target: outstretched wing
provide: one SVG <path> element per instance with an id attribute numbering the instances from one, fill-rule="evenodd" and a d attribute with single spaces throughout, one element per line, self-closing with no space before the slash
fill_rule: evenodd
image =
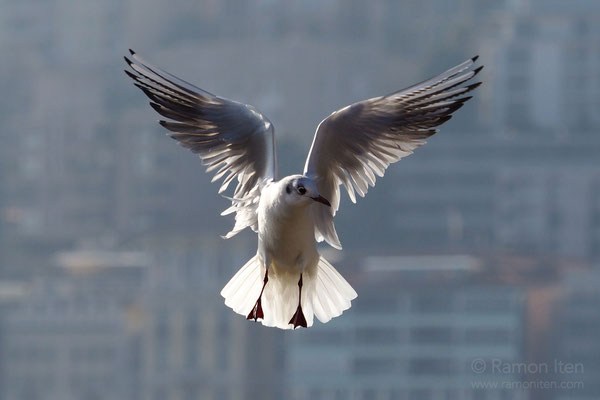
<path id="1" fill-rule="evenodd" d="M 470 70 L 477 58 L 476 56 L 433 78 L 389 95 L 361 101 L 334 112 L 318 125 L 303 173 L 316 181 L 320 193 L 330 201 L 332 208 L 313 207 L 317 241 L 325 240 L 334 247 L 342 249 L 332 219 L 339 207 L 340 195 L 339 186 L 343 183 L 351 200 L 356 203 L 356 192 L 364 198 L 369 186 L 375 186 L 376 176 L 382 176 L 389 165 L 411 154 L 415 148 L 424 144 L 424 140 L 438 131 L 436 127 L 450 119 L 453 113 L 472 97 L 463 95 L 479 86 L 481 82 L 469 85 L 463 85 L 475 76 L 483 67 Z"/>
<path id="2" fill-rule="evenodd" d="M 262 185 L 267 181 L 277 179 L 277 165 L 273 124 L 252 106 L 216 96 L 149 64 L 130 49 L 131 58 L 124 57 L 131 70 L 125 70 L 126 74 L 135 81 L 134 85 L 141 89 L 150 99 L 150 105 L 160 114 L 169 120 L 159 120 L 160 124 L 170 131 L 169 136 L 199 156 L 207 167 L 207 172 L 217 170 L 212 181 L 224 178 L 218 193 L 225 191 L 232 180 L 236 177 L 238 182 L 233 195 L 232 206 L 223 213 L 237 212 L 235 228 L 225 237 L 230 237 L 248 226 L 256 230 L 256 209 Z"/>

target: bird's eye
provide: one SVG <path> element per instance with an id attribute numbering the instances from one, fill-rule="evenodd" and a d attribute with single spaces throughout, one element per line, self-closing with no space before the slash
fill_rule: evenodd
<path id="1" fill-rule="evenodd" d="M 301 186 L 298 187 L 298 192 L 302 195 L 303 195 L 307 192 L 306 191 L 305 187 Z"/>

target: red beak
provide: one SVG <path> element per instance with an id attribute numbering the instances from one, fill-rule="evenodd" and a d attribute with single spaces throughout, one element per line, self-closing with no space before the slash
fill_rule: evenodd
<path id="1" fill-rule="evenodd" d="M 331 205 L 329 201 L 325 198 L 323 196 L 319 195 L 318 197 L 314 197 L 312 198 L 313 200 L 321 203 L 329 207 L 331 207 Z"/>

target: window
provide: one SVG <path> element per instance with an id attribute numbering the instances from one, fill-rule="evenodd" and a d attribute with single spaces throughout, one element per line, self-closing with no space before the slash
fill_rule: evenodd
<path id="1" fill-rule="evenodd" d="M 384 344 L 397 343 L 399 334 L 396 328 L 388 327 L 380 327 L 378 328 L 357 328 L 356 335 L 357 339 L 361 342 L 368 343 L 372 343 L 376 345 Z"/>
<path id="2" fill-rule="evenodd" d="M 452 328 L 446 327 L 419 327 L 411 329 L 410 333 L 411 341 L 418 344 L 449 344 L 453 342 L 454 336 L 454 332 Z"/>
<path id="3" fill-rule="evenodd" d="M 409 360 L 409 373 L 412 375 L 449 375 L 456 374 L 459 369 L 455 360 L 447 358 L 418 358 Z"/>
<path id="4" fill-rule="evenodd" d="M 371 375 L 378 374 L 387 374 L 394 373 L 397 364 L 395 359 L 389 358 L 375 358 L 359 357 L 354 360 L 354 364 L 353 368 L 356 374 L 362 374 Z"/>

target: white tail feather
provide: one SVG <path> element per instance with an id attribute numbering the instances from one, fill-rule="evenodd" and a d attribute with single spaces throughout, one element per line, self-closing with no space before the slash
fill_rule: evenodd
<path id="1" fill-rule="evenodd" d="M 307 268 L 303 273 L 302 302 L 302 308 L 308 327 L 312 326 L 315 315 L 323 324 L 340 315 L 351 306 L 351 300 L 357 297 L 357 293 L 326 259 L 320 257 L 317 264 L 312 268 Z M 274 267 L 269 269 L 268 282 L 263 293 L 261 302 L 264 313 L 264 320 L 259 320 L 263 325 L 277 327 L 283 329 L 290 329 L 294 327 L 289 322 L 296 310 L 298 303 L 298 284 L 299 276 L 297 272 L 283 271 Z M 225 299 L 225 304 L 239 314 L 247 316 L 253 308 L 262 288 L 265 270 L 264 263 L 257 254 L 236 273 L 222 290 L 221 294 Z"/>
<path id="2" fill-rule="evenodd" d="M 254 305 L 260 293 L 262 281 L 261 267 L 261 263 L 257 255 L 247 262 L 234 276 L 221 291 L 221 295 L 225 298 L 225 304 L 237 313 L 247 315 Z"/>

